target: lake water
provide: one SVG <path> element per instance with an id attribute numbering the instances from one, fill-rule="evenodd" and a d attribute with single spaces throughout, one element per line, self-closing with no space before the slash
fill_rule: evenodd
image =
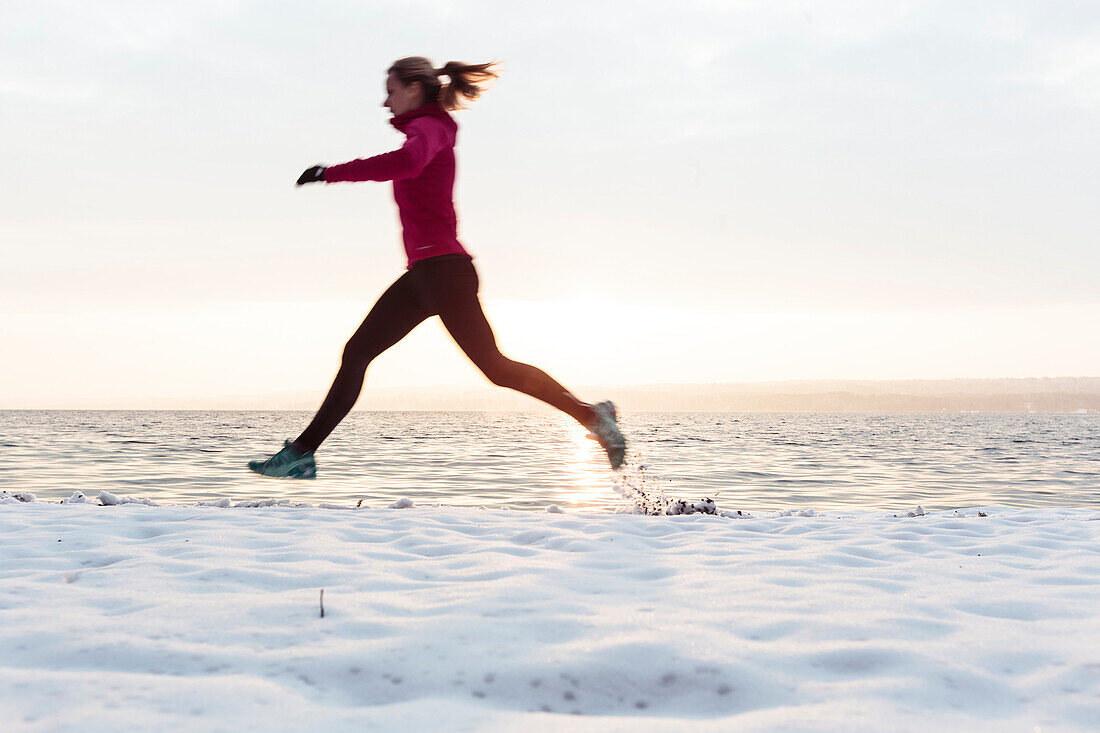
<path id="1" fill-rule="evenodd" d="M 272 498 L 381 507 L 405 496 L 418 503 L 539 509 L 555 504 L 567 509 L 614 511 L 625 504 L 604 456 L 582 428 L 555 413 L 409 412 L 353 412 L 317 454 L 318 478 L 311 481 L 275 480 L 252 475 L 246 461 L 272 453 L 307 424 L 311 413 L 278 411 L 0 411 L 1 490 L 34 492 L 40 500 L 60 500 L 79 490 L 92 498 L 101 490 L 168 503 Z M 625 476 L 678 499 L 714 498 L 720 509 L 756 512 L 783 508 L 908 510 L 919 504 L 930 510 L 995 505 L 1022 507 L 1100 507 L 1100 415 L 855 415 L 691 413 L 626 413 L 620 420 L 631 446 Z"/>

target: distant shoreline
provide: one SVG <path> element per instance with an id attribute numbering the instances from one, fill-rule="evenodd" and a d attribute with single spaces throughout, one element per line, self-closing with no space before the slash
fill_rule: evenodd
<path id="1" fill-rule="evenodd" d="M 602 385 L 578 387 L 577 393 L 587 399 L 613 398 L 623 411 L 652 412 L 692 412 L 905 414 L 909 413 L 1082 414 L 1100 413 L 1100 377 L 919 380 L 807 380 L 763 383 L 665 384 L 620 386 Z M 551 409 L 523 395 L 488 385 L 476 387 L 372 388 L 369 382 L 357 409 L 364 411 L 435 411 L 538 412 Z M 90 399 L 82 404 L 0 403 L 2 410 L 315 410 L 323 396 L 323 386 L 316 391 L 200 398 L 116 399 Z"/>

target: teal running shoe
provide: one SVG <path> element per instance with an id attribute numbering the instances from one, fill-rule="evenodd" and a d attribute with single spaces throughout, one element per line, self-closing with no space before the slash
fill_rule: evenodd
<path id="1" fill-rule="evenodd" d="M 248 466 L 251 471 L 265 476 L 310 479 L 316 478 L 316 467 L 313 451 L 301 455 L 291 448 L 291 440 L 286 440 L 282 449 L 266 460 L 260 460 L 250 461 Z"/>
<path id="2" fill-rule="evenodd" d="M 616 423 L 617 415 L 613 402 L 605 401 L 592 405 L 597 417 L 595 424 L 589 427 L 590 433 L 588 437 L 598 441 L 607 453 L 612 469 L 617 470 L 621 467 L 625 459 L 626 441 Z"/>

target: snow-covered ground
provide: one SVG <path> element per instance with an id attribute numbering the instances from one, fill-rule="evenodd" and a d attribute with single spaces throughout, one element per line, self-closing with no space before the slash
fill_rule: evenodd
<path id="1" fill-rule="evenodd" d="M 1018 510 L 994 507 L 957 513 L 809 512 L 746 518 L 553 513 L 425 507 L 347 510 L 317 507 L 150 506 L 118 500 L 115 505 L 26 503 L 0 498 L 0 728 L 4 731 L 343 730 L 706 731 L 753 730 L 1099 730 L 1100 709 L 1100 511 L 1080 509 Z"/>

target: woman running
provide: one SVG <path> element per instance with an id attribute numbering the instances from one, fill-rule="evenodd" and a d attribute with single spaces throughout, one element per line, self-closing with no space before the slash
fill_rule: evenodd
<path id="1" fill-rule="evenodd" d="M 389 123 L 408 137 L 401 149 L 333 166 L 313 166 L 302 173 L 296 184 L 392 180 L 408 262 L 407 271 L 384 292 L 346 345 L 338 373 L 316 416 L 301 435 L 268 459 L 249 463 L 250 470 L 266 476 L 312 478 L 316 475 L 315 451 L 358 401 L 368 364 L 426 319 L 436 314 L 470 360 L 495 384 L 523 392 L 570 415 L 587 428 L 605 450 L 614 470 L 623 464 L 626 443 L 616 423 L 616 409 L 610 401 L 591 404 L 582 401 L 540 369 L 503 357 L 478 300 L 478 277 L 471 257 L 457 238 L 457 220 L 452 198 L 455 175 L 454 145 L 458 126 L 447 110 L 463 109 L 459 97 L 475 100 L 483 90 L 477 85 L 497 76 L 492 63 L 469 65 L 451 61 L 438 70 L 424 57 L 406 57 L 395 62 L 387 71 L 385 107 L 394 115 Z M 440 84 L 440 75 L 449 77 L 449 84 Z"/>

